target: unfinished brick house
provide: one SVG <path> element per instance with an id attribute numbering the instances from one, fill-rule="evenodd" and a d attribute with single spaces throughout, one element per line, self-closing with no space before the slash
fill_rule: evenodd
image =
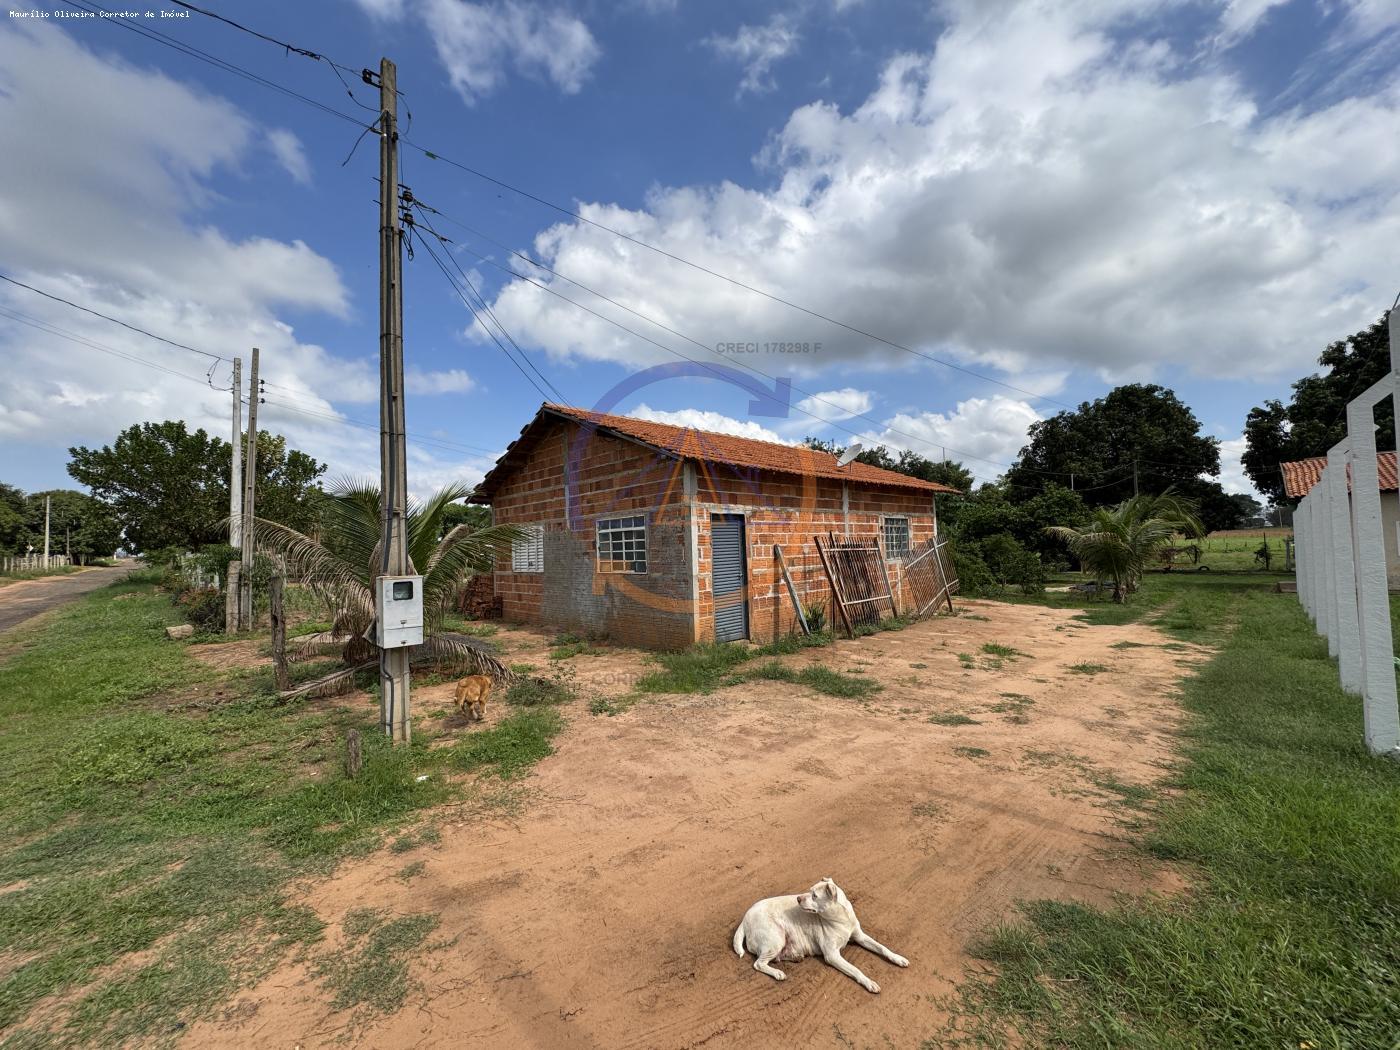
<path id="1" fill-rule="evenodd" d="M 897 600 L 907 600 L 899 571 L 907 552 L 937 535 L 936 495 L 958 490 L 856 462 L 841 467 L 829 453 L 545 403 L 473 493 L 472 501 L 491 505 L 495 522 L 521 525 L 528 534 L 498 566 L 493 581 L 504 619 L 605 636 L 617 642 L 659 649 L 681 648 L 700 641 L 771 640 L 800 629 L 773 550 L 780 544 L 801 602 L 829 604 L 830 589 L 811 541 L 830 532 L 880 537 Z"/>

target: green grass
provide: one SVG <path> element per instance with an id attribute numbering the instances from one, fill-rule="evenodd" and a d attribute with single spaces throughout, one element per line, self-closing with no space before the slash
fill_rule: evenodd
<path id="1" fill-rule="evenodd" d="M 1089 675 L 1095 675 L 1110 672 L 1111 668 L 1107 665 L 1099 663 L 1085 662 L 1067 666 L 1067 671 L 1072 674 Z"/>
<path id="2" fill-rule="evenodd" d="M 345 945 L 324 959 L 317 971 L 330 995 L 332 1007 L 337 1010 L 362 1009 L 366 1012 L 390 1013 L 402 1006 L 410 990 L 409 957 L 438 925 L 438 916 L 422 913 L 390 919 L 378 910 L 358 909 L 346 914 L 343 925 Z"/>
<path id="3" fill-rule="evenodd" d="M 962 757 L 977 759 L 985 757 L 991 753 L 987 750 L 979 747 L 963 746 L 957 746 L 952 749 L 953 753 Z"/>
<path id="4" fill-rule="evenodd" d="M 462 740 L 454 749 L 452 761 L 455 768 L 465 771 L 483 771 L 507 780 L 519 778 L 541 759 L 554 753 L 551 741 L 563 727 L 563 721 L 558 712 L 549 707 L 526 707 L 513 713 L 489 729 L 474 732 Z"/>
<path id="5" fill-rule="evenodd" d="M 469 734 L 453 746 L 436 748 L 420 722 L 412 746 L 392 747 L 376 729 L 377 711 L 366 700 L 279 704 L 267 674 L 212 670 L 189 657 L 187 645 L 163 637 L 179 613 L 143 574 L 73 602 L 15 637 L 19 644 L 0 666 L 0 811 L 0 887 L 0 1026 L 0 1039 L 16 1045 L 101 1045 L 162 1040 L 297 949 L 314 953 L 322 930 L 313 913 L 292 903 L 292 881 L 327 872 L 341 858 L 371 849 L 431 805 L 461 793 L 443 775 L 467 767 L 515 778 L 549 748 L 539 740 L 558 731 L 558 713 L 544 709 L 550 721 L 505 742 L 512 718 L 499 725 L 494 753 L 484 742 L 497 730 Z M 364 771 L 352 781 L 342 773 L 343 735 L 353 727 L 363 735 Z M 25 1025 L 34 1004 L 66 993 L 65 1007 Z"/>
<path id="6" fill-rule="evenodd" d="M 1229 616 L 1211 625 L 1225 643 L 1221 652 L 1183 685 L 1183 703 L 1189 715 L 1183 764 L 1168 785 L 1175 790 L 1153 803 L 1140 847 L 1146 854 L 1183 864 L 1193 884 L 1190 894 L 1122 902 L 1106 909 L 1046 900 L 1027 904 L 1019 921 L 992 930 L 975 949 L 997 972 L 970 976 L 957 1001 L 959 1040 L 940 1038 L 937 1045 L 1003 1046 L 1009 1033 L 1022 1046 L 1155 1048 L 1236 1047 L 1393 1048 L 1400 1026 L 1400 766 L 1364 752 L 1359 701 L 1339 690 L 1336 667 L 1293 596 L 1271 594 L 1268 582 L 1236 578 L 1234 601 L 1216 610 Z M 1129 804 L 1146 804 L 1151 790 L 1134 786 L 1119 792 Z"/>
<path id="7" fill-rule="evenodd" d="M 1020 657 L 1026 654 L 1010 646 L 998 643 L 988 642 L 981 645 L 981 652 L 990 656 L 1003 659 Z"/>
<path id="8" fill-rule="evenodd" d="M 869 677 L 834 671 L 821 665 L 813 665 L 797 669 L 790 668 L 776 661 L 771 661 L 744 673 L 746 679 L 781 681 L 805 686 L 819 693 L 839 698 L 863 698 L 880 691 L 882 687 Z"/>
<path id="9" fill-rule="evenodd" d="M 976 725 L 981 723 L 965 714 L 957 713 L 936 713 L 929 716 L 927 721 L 934 724 L 947 726 Z"/>
<path id="10" fill-rule="evenodd" d="M 0 588 L 10 583 L 56 576 L 69 575 L 83 571 L 85 567 L 67 565 L 69 566 L 58 566 L 48 569 L 23 570 L 0 573 Z"/>
<path id="11" fill-rule="evenodd" d="M 519 678 L 510 685 L 505 694 L 505 700 L 507 704 L 518 707 L 533 707 L 565 703 L 572 699 L 573 693 L 568 683 L 557 677 L 540 677 L 532 676 Z"/>
<path id="12" fill-rule="evenodd" d="M 805 686 L 817 692 L 840 698 L 863 698 L 880 691 L 881 685 L 858 673 L 843 673 L 818 665 L 790 669 L 773 658 L 755 668 L 745 668 L 752 660 L 793 654 L 831 644 L 835 637 L 830 634 L 817 633 L 809 636 L 791 635 L 762 646 L 746 647 L 734 644 L 707 643 L 677 651 L 654 654 L 653 658 L 660 669 L 642 677 L 636 684 L 636 692 L 644 694 L 677 694 L 706 693 L 752 680 L 784 681 Z M 616 714 L 632 705 L 626 702 L 600 700 L 589 706 L 594 714 Z M 880 629 L 897 630 L 909 625 L 907 620 L 885 620 Z"/>

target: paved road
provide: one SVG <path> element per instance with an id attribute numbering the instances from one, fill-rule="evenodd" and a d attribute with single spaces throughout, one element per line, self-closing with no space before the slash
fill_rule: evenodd
<path id="1" fill-rule="evenodd" d="M 133 564 L 127 563 L 116 567 L 90 569 L 74 574 L 13 583 L 0 588 L 0 634 L 37 615 L 122 578 L 132 570 Z"/>

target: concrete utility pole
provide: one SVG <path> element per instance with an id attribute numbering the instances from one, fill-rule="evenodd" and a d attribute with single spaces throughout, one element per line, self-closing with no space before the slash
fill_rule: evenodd
<path id="1" fill-rule="evenodd" d="M 230 546 L 242 547 L 241 511 L 242 501 L 242 388 L 241 384 L 242 368 L 241 358 L 236 357 L 233 362 L 232 385 L 232 427 L 231 450 L 230 505 Z"/>
<path id="2" fill-rule="evenodd" d="M 406 543 L 406 471 L 402 307 L 402 251 L 399 205 L 396 68 L 393 62 L 383 57 L 380 70 L 381 107 L 380 196 L 380 221 L 381 506 L 384 521 L 382 575 L 400 576 L 413 574 Z M 384 732 L 395 742 L 407 742 L 411 737 L 409 651 L 402 647 L 380 651 L 381 721 Z M 375 611 L 382 625 L 385 612 L 382 606 Z"/>
<path id="3" fill-rule="evenodd" d="M 44 548 L 43 556 L 45 569 L 50 568 L 50 525 L 51 497 L 46 495 L 45 512 L 45 525 Z"/>
<path id="4" fill-rule="evenodd" d="M 257 453 L 257 417 L 260 398 L 259 374 L 259 348 L 252 348 L 249 393 L 249 411 L 245 458 L 244 487 L 240 517 L 243 526 L 241 530 L 241 563 L 238 619 L 240 631 L 254 627 L 253 566 L 255 551 L 255 488 Z"/>

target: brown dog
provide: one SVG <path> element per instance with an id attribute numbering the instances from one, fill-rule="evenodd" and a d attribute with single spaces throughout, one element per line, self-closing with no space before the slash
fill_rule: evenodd
<path id="1" fill-rule="evenodd" d="M 455 688 L 455 703 L 459 711 L 466 715 L 469 720 L 483 721 L 485 708 L 493 683 L 491 677 L 484 675 L 473 675 L 460 679 Z"/>

